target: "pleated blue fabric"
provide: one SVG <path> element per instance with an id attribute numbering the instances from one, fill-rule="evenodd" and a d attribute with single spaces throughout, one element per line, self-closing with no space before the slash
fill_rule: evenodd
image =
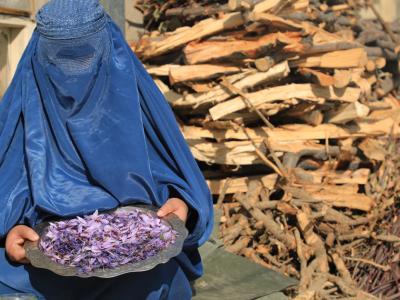
<path id="1" fill-rule="evenodd" d="M 183 252 L 174 260 L 185 275 L 186 280 L 192 280 L 202 275 L 202 266 L 197 249 L 208 239 L 212 228 L 212 199 L 204 178 L 181 133 L 171 108 L 141 63 L 129 47 L 119 29 L 96 0 L 52 0 L 39 11 L 37 18 L 38 25 L 21 60 L 13 80 L 0 104 L 0 236 L 3 240 L 11 228 L 18 224 L 34 225 L 50 217 L 71 217 L 137 203 L 161 206 L 169 197 L 177 195 L 187 203 L 191 211 L 189 222 L 190 233 L 185 243 Z M 40 276 L 29 267 L 10 264 L 3 252 L 0 256 L 0 284 L 21 292 L 33 292 L 45 299 L 47 294 L 34 285 Z M 43 280 L 49 280 L 53 275 L 45 275 Z M 155 281 L 163 280 L 152 273 Z"/>

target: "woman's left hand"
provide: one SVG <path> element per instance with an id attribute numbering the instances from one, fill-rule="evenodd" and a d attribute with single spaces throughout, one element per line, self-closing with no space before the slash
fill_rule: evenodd
<path id="1" fill-rule="evenodd" d="M 189 209 L 186 203 L 182 200 L 178 198 L 170 198 L 159 210 L 157 214 L 159 217 L 163 217 L 172 213 L 176 214 L 182 221 L 186 223 L 187 218 Z"/>

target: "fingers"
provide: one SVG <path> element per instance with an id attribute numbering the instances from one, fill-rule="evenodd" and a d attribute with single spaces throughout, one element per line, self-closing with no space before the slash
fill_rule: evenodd
<path id="1" fill-rule="evenodd" d="M 26 257 L 26 253 L 24 247 L 23 248 L 24 240 L 21 241 L 21 243 L 15 244 L 13 244 L 6 249 L 7 251 L 8 256 L 11 261 L 19 263 L 29 263 L 29 261 Z"/>
<path id="2" fill-rule="evenodd" d="M 178 198 L 171 198 L 163 205 L 157 213 L 159 217 L 163 217 L 171 213 L 173 213 L 179 217 L 183 222 L 186 222 L 188 213 L 188 207 L 185 202 Z"/>
<path id="3" fill-rule="evenodd" d="M 21 238 L 34 242 L 40 239 L 37 233 L 32 229 L 26 226 L 22 226 L 24 227 L 20 229 L 19 233 Z"/>
<path id="4" fill-rule="evenodd" d="M 6 251 L 9 258 L 13 261 L 19 263 L 29 263 L 29 260 L 27 260 L 25 251 L 24 246 L 25 241 L 29 240 L 30 241 L 38 241 L 39 237 L 35 231 L 28 227 L 23 225 L 20 225 L 13 228 L 8 234 L 6 240 Z"/>
<path id="5" fill-rule="evenodd" d="M 11 239 L 11 240 L 7 238 L 6 247 L 6 251 L 11 261 L 21 263 L 25 263 L 29 261 L 26 258 L 26 253 L 24 248 L 24 244 L 25 240 L 21 238 L 17 238 Z"/>
<path id="6" fill-rule="evenodd" d="M 160 217 L 164 217 L 169 214 L 174 212 L 177 209 L 172 201 L 167 201 L 159 210 L 157 214 Z"/>

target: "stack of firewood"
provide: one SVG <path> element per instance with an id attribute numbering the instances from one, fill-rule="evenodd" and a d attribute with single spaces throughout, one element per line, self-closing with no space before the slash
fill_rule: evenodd
<path id="1" fill-rule="evenodd" d="M 380 20 L 362 20 L 357 11 L 365 2 L 352 0 L 320 1 L 316 0 L 212 1 L 159 1 L 143 0 L 140 6 L 147 15 L 148 27 L 161 29 L 151 31 L 132 47 L 141 59 L 174 110 L 192 152 L 201 165 L 212 192 L 216 198 L 216 206 L 222 210 L 221 235 L 227 250 L 250 258 L 260 264 L 300 279 L 296 299 L 337 299 L 341 297 L 368 299 L 383 295 L 397 299 L 400 295 L 395 283 L 399 281 L 400 272 L 386 277 L 392 264 L 398 262 L 400 239 L 391 227 L 399 188 L 399 156 L 396 141 L 400 134 L 400 103 L 397 97 L 399 24 L 385 24 Z M 374 285 L 383 277 L 390 283 L 385 290 L 368 286 L 371 274 L 364 270 L 374 270 L 377 275 Z M 370 250 L 387 248 L 384 264 L 374 261 L 375 255 Z M 363 292 L 356 283 L 362 283 Z"/>

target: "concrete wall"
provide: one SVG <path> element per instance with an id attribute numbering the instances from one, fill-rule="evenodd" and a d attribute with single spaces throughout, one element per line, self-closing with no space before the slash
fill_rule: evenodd
<path id="1" fill-rule="evenodd" d="M 112 18 L 118 25 L 123 32 L 125 32 L 125 0 L 100 0 L 101 3 Z"/>
<path id="2" fill-rule="evenodd" d="M 125 33 L 126 39 L 130 42 L 137 41 L 144 31 L 143 24 L 143 16 L 141 12 L 135 8 L 135 4 L 137 3 L 137 0 L 125 0 L 125 15 L 126 19 L 125 26 Z"/>

